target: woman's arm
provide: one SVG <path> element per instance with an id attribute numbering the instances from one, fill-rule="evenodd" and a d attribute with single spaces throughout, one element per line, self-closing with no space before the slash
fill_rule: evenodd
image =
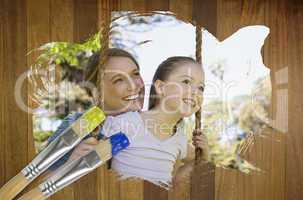
<path id="1" fill-rule="evenodd" d="M 55 174 L 62 169 L 62 167 L 66 164 L 83 156 L 94 150 L 94 147 L 99 143 L 98 140 L 93 137 L 90 137 L 82 141 L 81 142 L 81 143 L 75 147 L 67 158 L 65 158 L 64 162 L 57 163 L 57 165 L 52 167 L 51 169 L 46 171 L 44 180 L 50 177 L 54 174 Z"/>
<path id="2" fill-rule="evenodd" d="M 98 144 L 98 141 L 90 135 L 87 135 L 81 142 L 80 144 L 79 144 L 69 152 L 67 153 L 52 165 L 49 169 L 51 171 L 57 171 L 57 169 L 68 161 L 73 160 L 84 155 L 89 152 L 90 152 L 94 145 Z M 48 140 L 48 144 L 50 143 L 58 137 L 63 134 L 64 130 L 67 128 L 80 117 L 81 117 L 82 113 L 76 113 L 72 114 L 69 114 L 63 121 L 55 132 Z"/>

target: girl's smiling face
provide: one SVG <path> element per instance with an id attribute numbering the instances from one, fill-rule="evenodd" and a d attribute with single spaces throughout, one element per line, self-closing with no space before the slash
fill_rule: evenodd
<path id="1" fill-rule="evenodd" d="M 201 106 L 203 100 L 204 82 L 204 72 L 202 68 L 199 64 L 191 62 L 184 62 L 175 67 L 167 77 L 165 81 L 157 80 L 156 82 L 158 93 L 160 93 L 160 105 L 168 112 L 174 112 L 180 115 L 180 117 L 187 117 L 198 111 Z"/>
<path id="2" fill-rule="evenodd" d="M 114 115 L 128 111 L 137 111 L 143 108 L 144 95 L 145 92 L 144 87 L 144 83 L 141 76 L 138 68 L 134 62 L 130 58 L 124 57 L 110 57 L 105 66 L 103 89 L 104 93 L 104 109 L 106 113 Z"/>

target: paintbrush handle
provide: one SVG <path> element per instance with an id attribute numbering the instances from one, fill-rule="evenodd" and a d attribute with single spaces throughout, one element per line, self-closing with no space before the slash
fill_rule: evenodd
<path id="1" fill-rule="evenodd" d="M 30 182 L 31 181 L 28 181 L 24 175 L 21 172 L 14 177 L 8 182 L 0 189 L 0 199 L 3 200 L 10 200 L 12 199 L 27 186 Z"/>
<path id="2" fill-rule="evenodd" d="M 41 198 L 41 193 L 44 197 L 46 199 L 65 187 L 69 185 L 77 180 L 83 176 L 89 173 L 106 162 L 108 160 L 114 155 L 115 155 L 120 151 L 128 147 L 129 145 L 129 140 L 123 133 L 119 133 L 112 136 L 108 139 L 100 141 L 98 145 L 97 144 L 94 150 L 87 154 L 82 157 L 67 163 L 60 168 L 60 170 L 45 181 L 36 188 L 35 187 L 35 192 L 30 191 L 31 194 L 26 194 L 26 196 L 30 196 L 32 200 Z M 23 196 L 17 200 L 24 200 Z M 38 195 L 37 198 L 32 195 Z"/>
<path id="3" fill-rule="evenodd" d="M 42 200 L 47 199 L 47 197 L 43 195 L 43 194 L 39 188 L 38 187 L 34 189 L 24 195 L 20 198 L 18 199 L 21 200 Z"/>
<path id="4" fill-rule="evenodd" d="M 99 166 L 105 163 L 106 160 L 101 159 L 95 150 L 82 157 L 76 160 L 66 163 L 60 170 L 33 190 L 30 191 L 20 198 L 18 200 L 46 199 L 65 187 L 69 185 L 88 173 L 92 171 Z M 111 158 L 109 154 L 105 159 Z"/>
<path id="5" fill-rule="evenodd" d="M 87 111 L 78 119 L 67 128 L 64 131 L 61 135 L 54 140 L 42 151 L 38 155 L 16 176 L 1 188 L 0 193 L 0 200 L 10 200 L 13 198 L 21 191 L 32 181 L 36 178 L 43 172 L 46 170 L 54 163 L 62 157 L 74 147 L 87 135 L 95 129 L 101 122 L 105 120 L 105 115 L 101 109 L 95 106 Z"/>

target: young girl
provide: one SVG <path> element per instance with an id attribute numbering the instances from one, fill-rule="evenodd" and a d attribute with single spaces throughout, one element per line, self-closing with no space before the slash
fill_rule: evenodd
<path id="1" fill-rule="evenodd" d="M 160 64 L 154 76 L 150 95 L 149 110 L 145 112 L 132 111 L 114 117 L 110 115 L 104 124 L 101 133 L 106 136 L 110 136 L 120 131 L 126 134 L 130 141 L 130 146 L 114 157 L 112 161 L 112 169 L 119 173 L 122 179 L 133 177 L 144 179 L 167 189 L 171 187 L 173 178 L 172 175 L 174 165 L 178 157 L 187 163 L 192 163 L 194 156 L 194 146 L 202 148 L 207 155 L 207 142 L 204 136 L 197 136 L 193 138 L 193 146 L 188 143 L 187 135 L 177 126 L 183 117 L 188 117 L 198 111 L 202 103 L 204 87 L 204 73 L 201 66 L 191 58 L 187 57 L 171 57 Z"/>

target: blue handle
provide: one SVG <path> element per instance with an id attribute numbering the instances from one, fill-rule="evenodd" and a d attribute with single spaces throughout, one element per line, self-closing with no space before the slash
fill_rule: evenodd
<path id="1" fill-rule="evenodd" d="M 110 139 L 109 137 L 112 147 L 112 156 L 114 156 L 122 150 L 128 147 L 130 143 L 129 142 L 129 141 L 127 137 L 124 133 L 120 132 L 114 135 L 110 136 Z"/>

